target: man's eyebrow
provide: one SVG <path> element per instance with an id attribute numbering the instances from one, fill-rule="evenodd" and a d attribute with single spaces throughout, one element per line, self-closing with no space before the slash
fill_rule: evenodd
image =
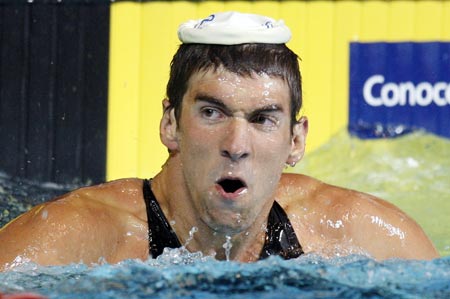
<path id="1" fill-rule="evenodd" d="M 200 94 L 195 97 L 195 101 L 198 102 L 198 101 L 202 102 L 206 102 L 219 106 L 223 108 L 226 108 L 226 106 L 223 101 L 213 96 L 202 94 Z"/>
<path id="2" fill-rule="evenodd" d="M 256 109 L 251 113 L 254 114 L 263 113 L 278 112 L 283 112 L 284 110 L 280 105 L 276 104 L 270 104 Z"/>
<path id="3" fill-rule="evenodd" d="M 204 94 L 200 94 L 195 97 L 195 101 L 206 102 L 211 104 L 217 106 L 226 112 L 227 112 L 231 113 L 231 109 L 221 100 L 213 96 L 208 95 Z M 254 115 L 262 113 L 282 112 L 284 111 L 283 107 L 277 104 L 270 104 L 257 108 L 249 113 L 250 115 Z"/>
<path id="4" fill-rule="evenodd" d="M 195 101 L 198 102 L 206 102 L 213 105 L 218 107 L 224 111 L 224 112 L 231 113 L 231 111 L 226 105 L 223 101 L 213 96 L 208 95 L 204 94 L 200 94 L 195 97 Z"/>

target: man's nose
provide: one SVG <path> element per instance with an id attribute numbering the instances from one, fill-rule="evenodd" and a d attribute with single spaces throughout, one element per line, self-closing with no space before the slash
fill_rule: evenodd
<path id="1" fill-rule="evenodd" d="M 230 123 L 224 133 L 224 136 L 221 148 L 221 156 L 228 158 L 233 162 L 237 162 L 248 157 L 250 154 L 250 135 L 248 123 L 245 119 L 235 118 Z"/>

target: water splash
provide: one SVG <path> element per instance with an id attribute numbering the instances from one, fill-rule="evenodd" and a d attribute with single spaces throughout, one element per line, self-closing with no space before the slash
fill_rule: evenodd
<path id="1" fill-rule="evenodd" d="M 199 261 L 211 259 L 212 257 L 205 256 L 200 252 L 195 252 L 191 253 L 183 246 L 179 248 L 165 248 L 160 256 L 158 256 L 156 260 L 149 260 L 148 263 L 153 266 L 160 267 L 164 267 L 168 265 L 189 265 Z M 153 262 L 156 261 L 156 263 Z"/>
<path id="2" fill-rule="evenodd" d="M 198 228 L 194 226 L 194 228 L 193 226 L 189 232 L 189 236 L 187 240 L 186 240 L 184 245 L 183 246 L 183 247 L 187 247 L 188 244 L 193 240 L 194 234 L 198 232 Z"/>
<path id="3" fill-rule="evenodd" d="M 226 261 L 230 261 L 230 254 L 232 246 L 231 237 L 227 235 L 226 237 L 226 241 L 222 246 L 225 250 Z"/>

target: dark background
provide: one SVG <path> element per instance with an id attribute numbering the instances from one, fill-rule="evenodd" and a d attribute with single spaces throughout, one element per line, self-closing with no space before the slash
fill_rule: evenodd
<path id="1" fill-rule="evenodd" d="M 110 1 L 40 1 L 36 0 L 31 3 L 24 1 L 0 1 L 0 171 L 9 176 L 43 182 L 53 182 L 69 184 L 90 184 L 105 180 L 108 70 Z"/>

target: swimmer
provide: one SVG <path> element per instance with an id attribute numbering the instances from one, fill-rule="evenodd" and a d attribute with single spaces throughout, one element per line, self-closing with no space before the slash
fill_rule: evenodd
<path id="1" fill-rule="evenodd" d="M 61 265 L 80 262 L 93 265 L 103 261 L 117 263 L 123 260 L 157 258 L 166 246 L 174 248 L 186 245 L 187 250 L 222 260 L 252 262 L 275 254 L 287 259 L 310 253 L 330 257 L 352 254 L 365 254 L 379 260 L 393 258 L 416 259 L 433 259 L 439 256 L 435 248 L 418 224 L 392 204 L 370 195 L 331 185 L 301 174 L 283 174 L 284 167 L 295 166 L 303 157 L 308 129 L 307 116 L 298 116 L 302 104 L 301 79 L 297 55 L 286 46 L 291 34 L 283 22 L 257 15 L 228 12 L 211 15 L 206 19 L 184 23 L 179 27 L 178 35 L 182 43 L 173 58 L 160 127 L 160 137 L 170 155 L 159 173 L 150 180 L 131 178 L 79 189 L 36 207 L 6 225 L 0 232 L 0 269 L 7 270 L 27 262 L 34 262 L 43 265 Z"/>

